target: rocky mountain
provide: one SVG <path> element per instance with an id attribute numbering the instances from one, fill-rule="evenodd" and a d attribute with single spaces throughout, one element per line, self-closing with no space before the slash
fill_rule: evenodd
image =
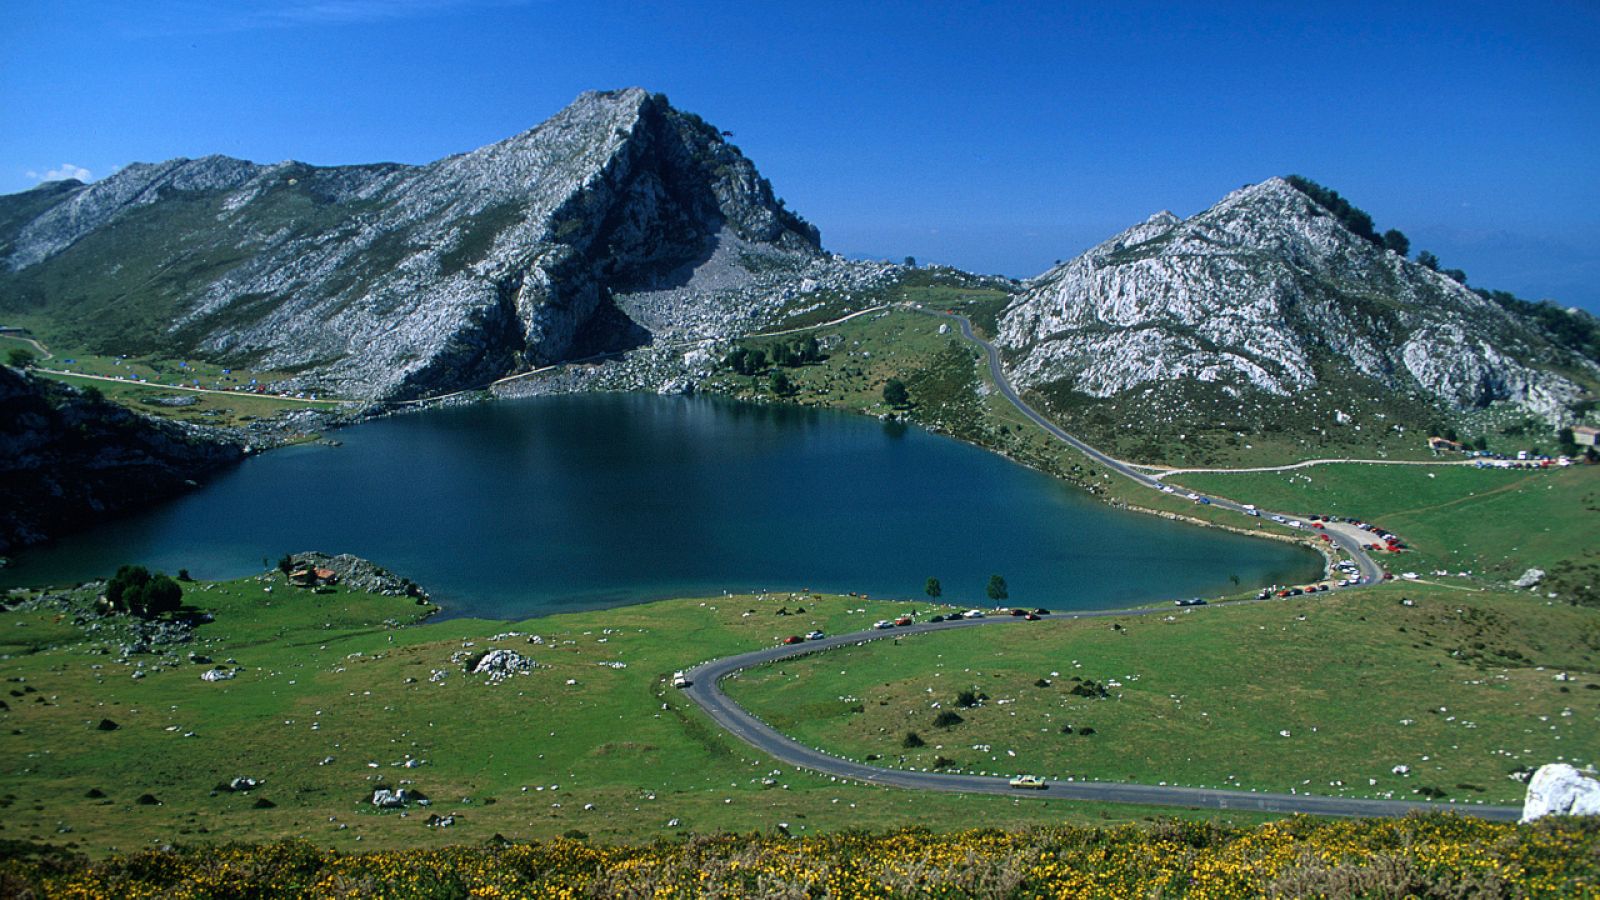
<path id="1" fill-rule="evenodd" d="M 478 384 L 516 370 L 672 339 L 733 333 L 762 321 L 784 303 L 781 292 L 823 262 L 817 230 L 787 210 L 755 168 L 719 131 L 656 94 L 632 89 L 587 94 L 538 127 L 495 144 L 426 165 L 312 166 L 295 162 L 261 165 L 219 156 L 134 165 L 91 185 L 63 181 L 0 199 L 0 314 L 28 317 L 64 343 L 104 354 L 159 352 L 293 374 L 296 385 L 346 397 L 405 397 Z"/>
<path id="2" fill-rule="evenodd" d="M 1122 406 L 1163 408 L 1172 429 L 1224 420 L 1267 429 L 1292 400 L 1302 414 L 1295 421 L 1337 428 L 1355 407 L 1387 394 L 1448 416 L 1497 405 L 1514 407 L 1554 422 L 1564 420 L 1600 379 L 1600 366 L 1553 343 L 1536 324 L 1459 283 L 1347 230 L 1338 217 L 1280 177 L 1236 190 L 1214 206 L 1186 220 L 1164 211 L 1030 281 L 999 318 L 999 338 L 1015 381 L 1058 410 L 1123 400 Z"/>
<path id="3" fill-rule="evenodd" d="M 238 461 L 244 456 L 243 442 L 216 431 L 202 432 L 172 423 L 153 420 L 54 381 L 38 379 L 16 369 L 0 366 L 0 552 L 98 521 L 102 517 L 168 497 L 190 488 L 196 479 Z"/>

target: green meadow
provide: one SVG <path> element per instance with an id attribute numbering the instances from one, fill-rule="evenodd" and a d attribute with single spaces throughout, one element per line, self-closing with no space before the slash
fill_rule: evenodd
<path id="1" fill-rule="evenodd" d="M 811 629 L 852 630 L 918 607 L 845 596 L 775 595 L 670 601 L 510 623 L 463 619 L 418 623 L 429 609 L 408 598 L 297 589 L 275 572 L 234 582 L 187 585 L 186 604 L 213 613 L 216 621 L 197 626 L 192 642 L 125 656 L 126 619 L 82 615 L 95 590 L 82 591 L 70 609 L 12 595 L 14 608 L 0 616 L 0 670 L 7 709 L 0 711 L 0 840 L 46 841 L 96 855 L 164 844 L 302 838 L 336 849 L 435 846 L 483 841 L 497 833 L 514 840 L 548 839 L 569 833 L 627 842 L 715 831 L 768 831 L 783 823 L 794 833 L 927 822 L 942 828 L 1139 820 L 1154 810 L 1010 798 L 922 794 L 841 783 L 776 764 L 722 732 L 667 684 L 671 672 L 703 660 L 756 648 Z M 512 649 L 536 661 L 535 670 L 498 682 L 465 672 L 463 661 L 492 648 Z M 369 803 L 375 788 L 421 789 L 430 806 L 380 812 Z M 217 788 L 241 775 L 263 781 L 254 791 L 235 793 Z M 231 680 L 208 682 L 199 675 L 218 665 L 238 672 Z M 429 814 L 456 816 L 450 828 L 427 827 Z"/>
<path id="2" fill-rule="evenodd" d="M 1529 596 L 1402 584 L 1241 606 L 1177 609 L 1165 614 L 1075 621 L 1011 622 L 852 648 L 749 670 L 726 682 L 729 694 L 774 726 L 808 744 L 897 767 L 1277 791 L 1338 796 L 1516 804 L 1525 787 L 1511 776 L 1551 761 L 1591 764 L 1600 735 L 1600 625 L 1592 611 Z"/>

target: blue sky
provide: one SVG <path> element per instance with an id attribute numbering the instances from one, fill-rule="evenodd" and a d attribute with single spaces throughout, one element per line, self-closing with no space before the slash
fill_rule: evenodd
<path id="1" fill-rule="evenodd" d="M 1164 208 L 1190 216 L 1241 184 L 1295 171 L 1326 183 L 1481 285 L 1600 310 L 1600 3 L 1495 3 L 623 3 L 517 0 L 280 0 L 276 2 L 9 2 L 0 13 L 0 192 L 24 191 L 45 177 L 82 171 L 97 179 L 130 162 L 219 153 L 265 162 L 292 158 L 314 163 L 422 162 L 497 140 L 541 122 L 585 89 L 644 85 L 727 130 L 793 208 L 820 226 L 827 248 L 850 255 L 921 259 L 1025 278 Z"/>

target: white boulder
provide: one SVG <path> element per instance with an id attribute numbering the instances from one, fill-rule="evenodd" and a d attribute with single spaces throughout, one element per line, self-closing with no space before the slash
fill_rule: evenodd
<path id="1" fill-rule="evenodd" d="M 1547 815 L 1600 815 L 1600 781 L 1579 771 L 1571 765 L 1555 763 L 1539 767 L 1529 782 L 1521 822 L 1525 823 Z"/>

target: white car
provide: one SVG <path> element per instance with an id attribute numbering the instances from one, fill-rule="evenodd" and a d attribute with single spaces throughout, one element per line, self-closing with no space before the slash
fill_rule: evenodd
<path id="1" fill-rule="evenodd" d="M 873 628 L 881 630 L 894 628 L 893 622 L 886 620 L 879 620 L 873 624 Z"/>
<path id="2" fill-rule="evenodd" d="M 1009 780 L 1009 785 L 1014 788 L 1039 789 L 1045 789 L 1047 786 L 1043 778 L 1036 775 L 1019 775 Z"/>
<path id="3" fill-rule="evenodd" d="M 690 686 L 692 682 L 687 677 L 684 671 L 675 671 L 672 680 L 672 687 L 681 689 Z"/>
<path id="4" fill-rule="evenodd" d="M 985 613 L 979 609 L 971 609 L 964 614 L 966 618 L 972 619 L 975 618 L 985 618 Z"/>
<path id="5" fill-rule="evenodd" d="M 825 636 L 824 632 L 817 630 L 813 630 L 805 635 L 805 639 L 809 641 L 814 641 L 823 639 Z"/>

